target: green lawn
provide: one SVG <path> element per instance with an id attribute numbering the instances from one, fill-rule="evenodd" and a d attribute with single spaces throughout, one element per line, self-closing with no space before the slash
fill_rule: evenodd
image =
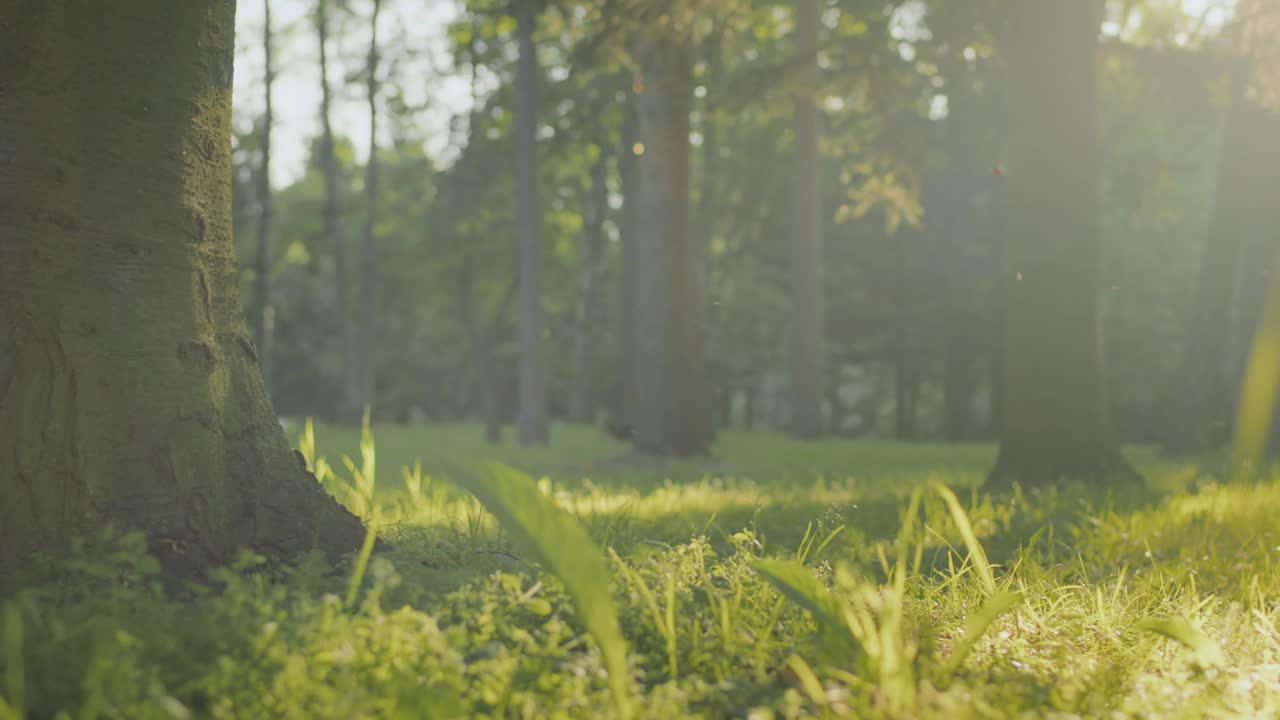
<path id="1" fill-rule="evenodd" d="M 585 632 L 565 584 L 533 563 L 534 556 L 580 557 L 605 547 L 614 557 L 603 577 L 571 577 L 569 589 L 594 584 L 613 599 L 628 648 L 627 705 L 637 717 L 1265 717 L 1280 714 L 1280 575 L 1280 481 L 1222 483 L 1197 468 L 1164 462 L 1145 449 L 1129 451 L 1148 476 L 1147 488 L 1068 488 L 988 496 L 979 488 L 993 448 L 838 441 L 802 444 L 769 434 L 726 433 L 707 460 L 666 464 L 636 457 L 590 428 L 556 427 L 551 450 L 485 446 L 477 427 L 375 427 L 377 480 L 370 503 L 339 458 L 367 467 L 356 432 L 317 427 L 313 465 L 338 468 L 324 483 L 379 527 L 394 549 L 333 567 L 316 556 L 282 569 L 247 558 L 200 592 L 161 590 L 131 538 L 99 538 L 70 567 L 66 582 L 26 592 L 5 605 L 0 643 L 0 717 L 230 718 L 611 717 L 617 712 L 598 643 Z M 495 521 L 461 488 L 490 459 L 526 472 L 546 505 L 568 509 L 595 542 L 560 532 L 531 546 Z M 954 488 L 962 508 L 949 508 L 935 482 Z M 903 515 L 915 490 L 923 489 L 919 513 Z"/>

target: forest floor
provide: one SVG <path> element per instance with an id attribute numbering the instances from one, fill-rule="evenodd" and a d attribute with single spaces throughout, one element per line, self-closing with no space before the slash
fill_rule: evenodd
<path id="1" fill-rule="evenodd" d="M 1280 717 L 1280 478 L 1222 482 L 1212 468 L 1167 462 L 1142 449 L 1129 452 L 1148 477 L 1146 488 L 1066 488 L 988 495 L 979 488 L 993 448 L 836 441 L 803 444 L 766 434 L 726 433 L 707 461 L 667 463 L 638 459 L 591 429 L 556 427 L 550 450 L 486 446 L 474 426 L 376 427 L 371 443 L 346 430 L 290 428 L 323 482 L 394 544 L 394 549 L 332 565 L 316 555 L 280 568 L 248 555 L 200 590 L 163 591 L 134 537 L 103 537 L 86 544 L 59 584 L 28 590 L 4 604 L 0 625 L 0 718 L 226 718 L 617 717 L 841 717 Z M 492 510 L 520 526 L 500 525 L 463 486 L 462 475 L 497 471 L 516 486 L 536 487 L 532 501 Z M 625 673 L 606 674 L 610 651 L 626 642 Z M 522 474 L 482 466 L 487 459 L 507 464 Z"/>

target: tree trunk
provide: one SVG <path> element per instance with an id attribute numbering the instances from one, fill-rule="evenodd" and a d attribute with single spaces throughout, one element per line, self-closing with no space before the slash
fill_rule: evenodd
<path id="1" fill-rule="evenodd" d="M 520 270 L 519 385 L 518 435 L 521 445 L 546 445 L 549 441 L 545 372 L 542 343 L 541 218 L 538 207 L 536 85 L 538 72 L 534 34 L 537 18 L 535 3 L 525 0 L 518 7 L 518 45 L 516 120 L 517 226 Z"/>
<path id="2" fill-rule="evenodd" d="M 477 374 L 482 384 L 483 409 L 486 441 L 491 444 L 502 444 L 501 396 L 499 389 L 500 377 L 498 357 L 498 348 L 501 334 L 518 291 L 519 280 L 518 272 L 512 279 L 494 311 L 488 328 L 481 333 L 472 336 L 472 347 L 475 352 L 474 358 L 477 365 Z"/>
<path id="3" fill-rule="evenodd" d="M 825 375 L 825 344 L 822 266 L 822 226 L 821 217 L 822 195 L 819 180 L 820 159 L 818 146 L 819 116 L 815 100 L 818 82 L 817 49 L 820 23 L 818 0 L 796 0 L 796 20 L 795 41 L 797 54 L 804 60 L 804 75 L 799 81 L 794 110 L 794 174 L 793 187 L 794 237 L 792 241 L 792 332 L 790 372 L 790 431 L 793 437 L 813 440 L 824 433 L 823 402 Z"/>
<path id="4" fill-rule="evenodd" d="M 700 413 L 706 410 L 700 399 L 701 351 L 695 314 L 697 274 L 689 236 L 689 140 L 692 85 L 690 50 L 665 35 L 647 41 L 639 54 L 643 86 L 637 101 L 639 133 L 644 150 L 639 163 L 636 256 L 636 309 L 635 398 L 633 440 L 636 451 L 662 455 L 690 456 L 706 452 L 706 440 Z"/>
<path id="5" fill-rule="evenodd" d="M 1233 75 L 1233 103 L 1226 125 L 1213 215 L 1202 253 L 1195 299 L 1187 325 L 1186 343 L 1174 386 L 1170 388 L 1170 425 L 1165 447 L 1170 452 L 1195 453 L 1220 447 L 1227 441 L 1233 404 L 1228 388 L 1228 341 L 1231 326 L 1232 302 L 1236 295 L 1239 262 L 1248 236 L 1261 220 L 1259 207 L 1268 201 L 1265 184 L 1268 159 L 1262 149 L 1270 129 L 1267 111 L 1245 98 L 1246 72 L 1238 71 Z"/>
<path id="6" fill-rule="evenodd" d="M 624 107 L 618 162 L 620 187 L 623 203 L 619 225 L 619 238 L 621 247 L 620 292 L 617 326 L 619 334 L 620 361 L 618 371 L 620 382 L 614 417 L 610 421 L 610 432 L 618 438 L 629 438 L 633 427 L 636 402 L 636 367 L 635 356 L 638 346 L 636 323 L 638 300 L 636 293 L 636 279 L 639 209 L 637 148 L 639 141 L 635 93 L 629 93 Z"/>
<path id="7" fill-rule="evenodd" d="M 240 301 L 231 235 L 230 154 L 234 3 L 229 0 L 134 0 L 127 12 L 104 12 L 93 2 L 0 2 L 0 130 L 0 356 L 0 531 L 0 585 L 33 553 L 54 554 L 106 525 L 143 531 L 168 572 L 185 575 L 231 559 L 240 547 L 283 556 L 320 546 L 332 556 L 359 548 L 363 527 L 307 476 L 270 407 Z"/>
<path id="8" fill-rule="evenodd" d="M 607 176 L 609 156 L 605 143 L 598 146 L 599 154 L 593 167 L 585 204 L 579 296 L 576 312 L 573 357 L 573 379 L 570 402 L 570 417 L 576 422 L 586 424 L 594 422 L 595 414 L 594 392 L 595 380 L 594 365 L 596 302 L 600 258 L 604 241 L 604 223 L 608 200 Z"/>
<path id="9" fill-rule="evenodd" d="M 341 395 L 338 402 L 337 415 L 340 421 L 349 424 L 359 423 L 361 413 L 348 292 L 347 247 L 343 231 L 340 186 L 331 119 L 332 100 L 328 69 L 328 0 L 318 0 L 315 19 L 319 49 L 321 84 L 321 159 L 324 177 L 325 193 L 323 216 L 325 235 L 331 245 L 334 256 L 334 283 L 341 366 Z"/>
<path id="10" fill-rule="evenodd" d="M 712 246 L 717 234 L 716 220 L 721 216 L 716 200 L 717 183 L 720 179 L 720 144 L 718 102 L 719 92 L 724 79 L 724 28 L 714 26 L 705 42 L 704 57 L 706 68 L 704 77 L 701 119 L 702 155 L 697 228 L 690 247 L 695 275 L 693 315 L 696 338 L 710 337 L 711 312 L 710 303 L 712 281 Z M 717 432 L 717 384 L 710 380 L 719 374 L 709 368 L 709 359 L 700 347 L 697 395 L 700 442 L 708 447 L 714 440 Z"/>
<path id="11" fill-rule="evenodd" d="M 273 323 L 273 308 L 271 302 L 271 276 L 273 261 L 271 234 L 272 216 L 272 193 L 270 181 L 271 142 L 274 120 L 273 107 L 274 62 L 270 1 L 264 0 L 263 50 L 265 59 L 264 88 L 265 107 L 260 131 L 261 155 L 258 200 L 259 208 L 254 280 L 255 289 L 252 322 L 253 338 L 259 354 L 264 383 L 269 393 L 272 379 Z"/>
<path id="12" fill-rule="evenodd" d="M 1125 461 L 1110 431 L 1104 388 L 1098 279 L 1100 259 L 1100 175 L 1096 134 L 1096 95 L 1095 61 L 1101 4 L 1058 0 L 1022 0 L 1012 11 L 1016 16 L 1008 54 L 1011 84 L 1011 142 L 1009 263 L 1010 272 L 1005 335 L 1005 371 L 1000 452 L 991 476 L 994 483 L 1044 484 L 1071 478 L 1100 482 L 1111 477 L 1132 479 L 1138 476 Z"/>
<path id="13" fill-rule="evenodd" d="M 894 436 L 896 440 L 905 441 L 916 439 L 916 399 L 919 382 L 914 371 L 911 357 L 901 348 L 895 363 L 895 427 Z"/>
<path id="14" fill-rule="evenodd" d="M 973 416 L 973 399 L 975 386 L 969 342 L 965 327 L 962 323 L 956 331 L 948 327 L 943 352 L 943 438 L 950 442 L 962 442 L 972 438 Z"/>
<path id="15" fill-rule="evenodd" d="M 382 0 L 373 0 L 370 28 L 370 39 L 366 68 L 366 97 L 368 106 L 369 128 L 368 142 L 369 146 L 364 185 L 365 205 L 361 274 L 357 312 L 361 338 L 359 345 L 358 408 L 362 414 L 373 407 L 375 398 L 376 376 L 376 355 L 374 348 L 377 341 L 376 327 L 378 323 L 375 295 L 378 279 L 378 252 L 376 234 L 378 218 L 378 192 L 379 170 L 377 135 L 378 122 L 377 103 L 379 91 L 378 73 L 379 63 L 378 25 Z"/>

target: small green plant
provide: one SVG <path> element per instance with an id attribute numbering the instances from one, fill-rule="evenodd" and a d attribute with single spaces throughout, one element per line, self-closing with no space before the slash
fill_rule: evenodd
<path id="1" fill-rule="evenodd" d="M 890 563 L 881 546 L 877 553 L 889 582 L 883 585 L 860 578 L 844 563 L 836 564 L 831 590 L 803 565 L 803 551 L 795 561 L 763 560 L 756 562 L 755 569 L 785 597 L 809 612 L 818 623 L 828 673 L 852 685 L 867 684 L 874 687 L 889 713 L 907 713 L 916 709 L 919 691 L 917 684 L 919 638 L 939 633 L 936 627 L 913 627 L 907 612 L 909 580 L 915 579 L 923 550 L 923 537 L 917 524 L 923 492 L 917 489 L 911 496 L 896 543 L 898 557 Z M 998 591 L 990 565 L 955 494 L 939 484 L 934 489 L 943 500 L 969 551 L 966 562 L 972 565 L 988 597 L 967 622 L 964 633 L 948 658 L 929 657 L 930 669 L 944 682 L 954 674 L 995 619 L 1022 600 L 1019 593 Z M 788 665 L 814 703 L 825 704 L 825 695 L 812 669 L 803 658 L 793 656 Z M 854 659 L 854 673 L 845 669 L 848 659 Z M 808 532 L 801 549 L 812 544 Z"/>

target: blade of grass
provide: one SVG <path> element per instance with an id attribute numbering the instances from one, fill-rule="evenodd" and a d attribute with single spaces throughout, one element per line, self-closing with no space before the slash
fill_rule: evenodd
<path id="1" fill-rule="evenodd" d="M 582 622 L 601 650 L 619 716 L 628 719 L 632 715 L 628 697 L 627 647 L 621 631 L 617 613 L 608 585 L 609 569 L 603 554 L 578 522 L 539 491 L 532 478 L 512 468 L 492 462 L 484 472 L 471 472 L 461 467 L 453 477 L 474 495 L 499 521 L 512 538 L 529 549 L 538 561 L 561 580 Z"/>
<path id="2" fill-rule="evenodd" d="M 954 492 L 940 483 L 935 485 L 935 489 L 945 502 L 954 521 L 969 552 L 970 559 L 981 582 L 989 595 L 995 595 L 997 588 L 991 566 L 985 553 L 979 542 L 966 513 Z"/>

